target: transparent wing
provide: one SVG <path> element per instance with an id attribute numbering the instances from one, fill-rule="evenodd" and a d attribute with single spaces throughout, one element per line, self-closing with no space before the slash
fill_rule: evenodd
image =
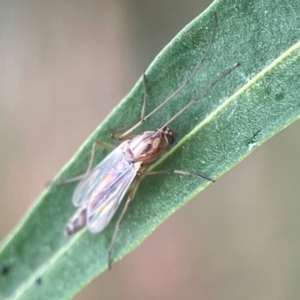
<path id="1" fill-rule="evenodd" d="M 112 184 L 109 184 L 107 189 L 103 190 L 98 189 L 98 193 L 95 193 L 88 205 L 87 216 L 87 225 L 90 231 L 94 233 L 102 231 L 108 224 L 115 213 L 118 207 L 126 192 L 129 188 L 135 177 L 138 170 L 140 166 L 140 163 L 131 163 L 125 167 L 121 162 L 119 165 L 120 168 L 116 168 L 112 169 L 108 176 L 108 181 L 112 179 Z"/>
<path id="2" fill-rule="evenodd" d="M 112 168 L 117 165 L 124 160 L 124 154 L 120 146 L 116 148 L 103 160 L 90 171 L 85 178 L 82 179 L 77 186 L 74 192 L 72 202 L 77 207 L 82 206 L 85 202 L 90 201 L 91 195 L 96 190 L 100 188 L 104 191 L 106 189 L 110 186 L 105 182 L 105 178 L 107 181 L 107 177 Z M 112 182 L 109 183 L 112 184 Z"/>
<path id="3" fill-rule="evenodd" d="M 136 175 L 141 163 L 133 163 L 128 161 L 125 157 L 123 149 L 126 147 L 125 142 L 110 153 L 107 157 L 92 169 L 87 175 L 78 185 L 75 190 L 72 201 L 75 206 L 81 206 L 85 205 L 87 208 L 87 225 L 90 231 L 95 233 L 104 229 L 115 213 L 124 195 L 130 186 Z"/>

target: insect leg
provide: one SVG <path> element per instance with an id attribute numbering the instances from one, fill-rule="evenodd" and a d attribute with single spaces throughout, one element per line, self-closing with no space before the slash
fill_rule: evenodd
<path id="1" fill-rule="evenodd" d="M 171 118 L 159 129 L 161 130 L 167 126 L 175 119 L 180 115 L 198 100 L 202 98 L 205 95 L 219 82 L 242 64 L 238 63 L 235 63 L 233 67 L 229 69 L 222 74 L 214 81 L 207 87 L 195 97 L 186 105 L 181 109 Z"/>
<path id="2" fill-rule="evenodd" d="M 118 136 L 118 132 L 119 133 L 127 131 L 135 125 L 133 124 L 132 124 L 116 130 L 111 134 L 111 138 L 119 142 L 123 140 L 127 140 L 137 135 L 135 134 L 121 134 L 121 136 Z M 143 79 L 144 93 L 144 97 L 143 104 L 141 112 L 141 119 L 143 119 L 145 114 L 146 106 L 148 97 L 147 92 L 146 80 L 146 76 L 144 72 L 143 75 Z"/>
<path id="3" fill-rule="evenodd" d="M 94 160 L 95 155 L 97 148 L 98 147 L 100 146 L 106 148 L 110 150 L 112 150 L 116 147 L 115 146 L 105 142 L 101 141 L 97 141 L 93 143 L 93 145 L 91 155 L 90 161 L 86 172 L 84 175 L 84 176 L 90 172 L 91 171 Z"/>
<path id="4" fill-rule="evenodd" d="M 51 186 L 56 185 L 65 184 L 74 182 L 79 181 L 85 177 L 91 170 L 93 163 L 95 155 L 96 149 L 97 151 L 97 146 L 100 146 L 111 150 L 115 148 L 115 146 L 105 142 L 101 141 L 97 141 L 93 143 L 93 144 L 90 161 L 86 172 L 83 174 L 70 178 L 54 181 L 50 181 L 47 185 L 47 186 Z"/>
<path id="5" fill-rule="evenodd" d="M 123 127 L 119 129 L 113 131 L 113 132 L 110 137 L 114 140 L 118 142 L 129 139 L 130 139 L 137 135 L 135 134 L 128 134 L 123 136 L 123 135 L 122 133 L 122 138 L 117 135 L 118 133 L 123 132 L 132 127 L 132 125 L 128 125 L 130 126 Z"/>
<path id="6" fill-rule="evenodd" d="M 170 174 L 175 173 L 177 174 L 188 175 L 200 177 L 206 180 L 213 182 L 215 182 L 214 180 L 206 176 L 201 174 L 188 171 L 182 170 L 168 169 L 166 170 L 162 170 L 146 172 L 144 172 L 140 175 L 146 176 L 150 175 L 165 174 Z"/>
<path id="7" fill-rule="evenodd" d="M 142 124 L 150 117 L 162 107 L 167 103 L 175 96 L 191 81 L 194 76 L 198 71 L 207 57 L 210 51 L 210 50 L 215 38 L 217 29 L 217 23 L 218 23 L 217 19 L 217 15 L 218 14 L 214 13 L 214 19 L 215 23 L 213 31 L 210 42 L 209 43 L 206 50 L 201 59 L 192 72 L 186 81 L 183 82 L 172 94 L 153 110 L 147 115 L 140 119 L 135 125 L 128 129 L 125 133 L 120 136 L 120 140 L 121 140 L 130 133 Z"/>
<path id="8" fill-rule="evenodd" d="M 111 263 L 112 265 L 111 256 L 112 252 L 115 242 L 117 235 L 119 230 L 120 224 L 128 208 L 130 203 L 133 199 L 136 193 L 141 181 L 141 178 L 138 178 L 136 182 L 135 182 L 129 195 L 126 202 L 122 212 L 117 221 L 111 241 L 111 242 L 108 249 L 108 266 L 110 270 L 111 268 Z"/>

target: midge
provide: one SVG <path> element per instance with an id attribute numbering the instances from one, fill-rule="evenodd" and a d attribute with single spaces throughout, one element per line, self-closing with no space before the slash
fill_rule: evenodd
<path id="1" fill-rule="evenodd" d="M 217 16 L 215 13 L 215 25 L 210 42 L 202 58 L 189 77 L 183 84 L 155 109 L 146 116 L 145 111 L 147 99 L 146 86 L 146 78 L 144 73 L 143 79 L 144 87 L 144 101 L 140 120 L 123 134 L 116 136 L 117 130 L 110 136 L 115 140 L 122 143 L 115 148 L 111 145 L 100 141 L 96 141 L 93 146 L 90 161 L 86 173 L 83 175 L 68 179 L 54 182 L 54 184 L 68 183 L 81 180 L 76 188 L 72 199 L 73 203 L 78 209 L 67 225 L 64 232 L 65 236 L 70 236 L 87 226 L 90 232 L 94 233 L 101 232 L 108 224 L 116 212 L 127 191 L 130 189 L 130 192 L 122 212 L 116 223 L 114 232 L 108 250 L 108 267 L 111 268 L 111 257 L 114 244 L 116 239 L 120 224 L 127 210 L 130 203 L 135 195 L 143 176 L 167 173 L 173 173 L 197 176 L 213 182 L 213 180 L 203 175 L 183 170 L 178 170 L 174 169 L 154 171 L 147 171 L 150 165 L 159 158 L 162 154 L 168 150 L 170 145 L 174 143 L 174 131 L 170 129 L 169 124 L 186 110 L 196 101 L 202 97 L 207 93 L 221 80 L 240 65 L 236 63 L 232 68 L 228 70 L 197 95 L 185 106 L 181 109 L 169 120 L 156 131 L 148 131 L 138 134 L 131 133 L 183 89 L 190 81 L 194 76 L 206 58 L 213 43 L 216 34 L 217 22 Z M 107 148 L 114 149 L 106 158 L 92 169 L 96 148 L 98 146 L 103 146 Z"/>

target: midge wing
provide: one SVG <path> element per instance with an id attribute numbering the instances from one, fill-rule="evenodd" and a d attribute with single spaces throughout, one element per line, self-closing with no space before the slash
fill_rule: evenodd
<path id="1" fill-rule="evenodd" d="M 116 211 L 124 195 L 129 188 L 136 175 L 141 163 L 133 163 L 127 160 L 123 150 L 128 142 L 124 142 L 111 152 L 107 157 L 91 170 L 84 179 L 80 182 L 75 190 L 73 197 L 73 204 L 76 206 L 81 206 L 85 205 L 87 208 L 87 226 L 91 232 L 98 232 L 104 229 L 109 222 Z"/>
<path id="2" fill-rule="evenodd" d="M 102 231 L 110 221 L 117 209 L 119 205 L 125 194 L 129 188 L 135 177 L 140 167 L 141 163 L 132 163 L 122 160 L 112 167 L 110 171 L 106 177 L 103 181 L 106 186 L 102 188 L 96 187 L 89 199 L 87 210 L 87 226 L 91 232 L 96 233 Z M 98 185 L 102 187 L 102 184 Z"/>
<path id="3" fill-rule="evenodd" d="M 86 177 L 81 180 L 77 186 L 74 192 L 72 200 L 73 204 L 77 207 L 81 206 L 86 202 L 91 200 L 91 195 L 94 191 L 99 189 L 99 187 L 103 191 L 108 188 L 108 175 L 114 167 L 120 163 L 124 158 L 124 154 L 122 150 L 121 145 L 116 148 L 110 153 L 97 165 L 88 173 Z M 112 184 L 112 182 L 109 183 Z"/>
<path id="4" fill-rule="evenodd" d="M 129 163 L 125 161 L 120 161 L 118 165 L 115 166 L 107 176 L 108 182 L 106 190 L 96 189 L 99 191 L 95 191 L 91 200 L 88 205 L 87 214 L 87 225 L 90 231 L 94 233 L 98 232 L 104 229 L 111 219 L 115 213 L 125 194 L 129 188 L 135 177 L 140 167 L 140 163 Z"/>

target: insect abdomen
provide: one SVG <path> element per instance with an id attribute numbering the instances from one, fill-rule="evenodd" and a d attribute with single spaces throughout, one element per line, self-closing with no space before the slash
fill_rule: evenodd
<path id="1" fill-rule="evenodd" d="M 87 209 L 84 205 L 83 207 L 79 208 L 66 226 L 64 230 L 64 235 L 66 236 L 70 236 L 82 229 L 82 228 L 86 226 L 86 217 Z"/>

